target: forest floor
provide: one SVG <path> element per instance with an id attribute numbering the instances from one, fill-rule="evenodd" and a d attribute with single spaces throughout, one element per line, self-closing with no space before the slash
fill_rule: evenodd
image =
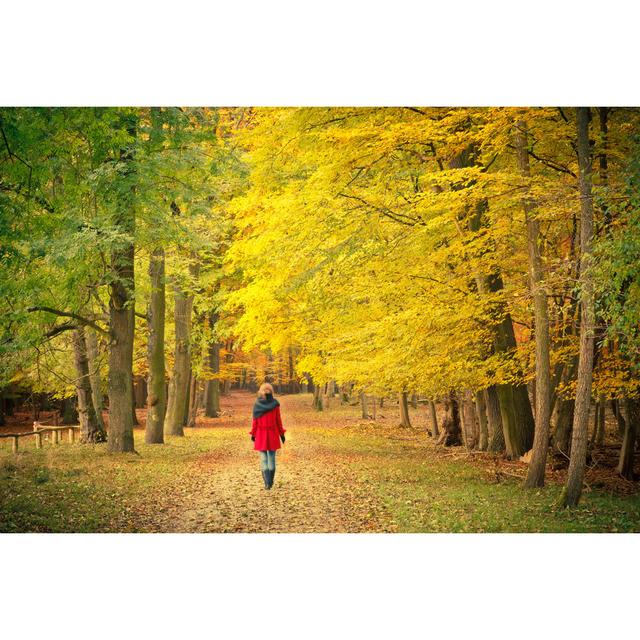
<path id="1" fill-rule="evenodd" d="M 186 429 L 184 438 L 170 438 L 165 445 L 145 445 L 143 426 L 135 430 L 136 454 L 108 455 L 105 445 L 49 444 L 37 451 L 32 439 L 22 439 L 18 455 L 12 454 L 8 440 L 0 440 L 0 531 L 111 532 L 487 532 L 640 531 L 640 486 L 617 478 L 609 462 L 611 447 L 594 452 L 580 508 L 568 511 L 557 507 L 565 471 L 550 471 L 546 488 L 533 491 L 522 488 L 526 465 L 488 454 L 469 452 L 462 447 L 447 449 L 436 447 L 425 433 L 426 408 L 412 409 L 413 429 L 399 427 L 397 404 L 379 408 L 376 421 L 361 419 L 359 406 L 340 406 L 338 398 L 330 409 L 319 413 L 311 409 L 310 395 L 280 396 L 287 440 L 278 455 L 275 485 L 270 492 L 264 489 L 256 453 L 248 436 L 253 395 L 237 391 L 222 399 L 222 416 L 216 419 L 199 417 L 195 428 Z M 145 411 L 138 411 L 138 418 L 144 426 Z"/>

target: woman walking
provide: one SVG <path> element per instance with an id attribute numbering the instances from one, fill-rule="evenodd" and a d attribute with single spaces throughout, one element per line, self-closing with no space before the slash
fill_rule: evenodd
<path id="1" fill-rule="evenodd" d="M 254 450 L 259 450 L 262 474 L 266 489 L 270 489 L 274 484 L 276 451 L 281 448 L 280 441 L 284 444 L 285 440 L 285 430 L 282 424 L 279 402 L 273 396 L 273 387 L 268 383 L 263 383 L 259 389 L 258 396 L 253 408 L 253 417 L 251 435 L 251 439 L 254 443 Z"/>

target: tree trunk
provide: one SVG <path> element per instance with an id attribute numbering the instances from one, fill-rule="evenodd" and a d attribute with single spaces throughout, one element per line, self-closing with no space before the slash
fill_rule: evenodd
<path id="1" fill-rule="evenodd" d="M 553 437 L 553 445 L 555 450 L 563 454 L 568 460 L 570 453 L 570 447 L 575 407 L 575 400 L 572 398 L 564 398 L 560 397 L 555 401 L 557 402 L 555 431 Z M 564 387 L 573 380 L 577 371 L 577 359 L 575 356 L 570 362 L 565 365 L 561 380 Z"/>
<path id="2" fill-rule="evenodd" d="M 169 391 L 167 407 L 164 424 L 164 435 L 181 436 L 185 435 L 183 428 L 186 421 L 187 399 L 190 376 L 190 350 L 191 316 L 194 296 L 186 292 L 176 285 L 174 289 L 174 302 L 175 342 L 173 374 L 169 383 Z M 191 275 L 195 276 L 198 268 L 193 264 L 190 268 Z"/>
<path id="3" fill-rule="evenodd" d="M 288 385 L 289 393 L 297 392 L 296 388 L 297 382 L 294 375 L 294 365 L 292 349 L 290 346 L 288 349 Z"/>
<path id="4" fill-rule="evenodd" d="M 461 417 L 463 441 L 467 449 L 471 450 L 475 449 L 477 442 L 475 424 L 475 413 L 472 399 L 471 392 L 467 390 L 461 393 L 459 405 L 461 409 Z"/>
<path id="5" fill-rule="evenodd" d="M 134 172 L 132 164 L 133 154 L 132 150 L 123 150 L 120 154 L 120 158 L 125 167 L 121 173 L 120 198 L 115 223 L 116 228 L 123 236 L 111 251 L 111 267 L 112 273 L 109 304 L 111 343 L 109 351 L 109 422 L 108 444 L 111 452 L 134 452 L 133 424 L 132 417 L 133 397 L 132 380 L 134 331 L 135 327 L 134 304 L 134 255 L 135 213 L 133 205 L 134 179 Z M 136 123 L 129 120 L 128 127 L 129 135 L 136 136 Z"/>
<path id="6" fill-rule="evenodd" d="M 517 459 L 532 448 L 533 443 L 534 421 L 526 385 L 512 385 L 500 384 L 496 387 L 499 404 L 507 457 L 511 459 Z"/>
<path id="7" fill-rule="evenodd" d="M 320 385 L 315 385 L 313 393 L 313 408 L 317 411 L 323 411 L 322 390 Z"/>
<path id="8" fill-rule="evenodd" d="M 618 400 L 615 399 L 610 401 L 610 406 L 613 414 L 616 419 L 618 431 L 618 435 L 621 437 L 624 437 L 626 429 L 626 424 L 625 419 L 620 408 L 620 405 Z"/>
<path id="9" fill-rule="evenodd" d="M 634 459 L 635 447 L 640 419 L 640 402 L 636 399 L 626 399 L 626 408 L 627 418 L 625 428 L 625 432 L 619 458 L 617 470 L 619 475 L 628 480 L 634 480 Z"/>
<path id="10" fill-rule="evenodd" d="M 590 268 L 593 231 L 593 208 L 591 188 L 591 154 L 589 144 L 589 119 L 590 111 L 588 107 L 577 108 L 577 142 L 579 173 L 579 188 L 581 204 L 581 243 L 580 276 L 579 281 L 581 292 L 580 346 L 571 452 L 566 486 L 562 498 L 562 504 L 567 507 L 577 506 L 581 495 L 585 471 L 588 439 L 588 422 L 593 372 L 595 308 L 592 276 Z"/>
<path id="11" fill-rule="evenodd" d="M 233 362 L 234 358 L 233 350 L 233 341 L 229 340 L 225 345 L 225 350 L 226 352 L 224 358 L 226 364 L 229 365 Z M 224 395 L 228 395 L 230 391 L 232 381 L 229 379 L 225 379 L 222 385 L 221 394 Z"/>
<path id="12" fill-rule="evenodd" d="M 135 408 L 141 409 L 145 407 L 147 402 L 147 384 L 145 378 L 140 376 L 136 376 L 134 380 L 134 388 Z"/>
<path id="13" fill-rule="evenodd" d="M 220 389 L 219 380 L 206 380 L 205 403 L 205 416 L 210 417 L 217 417 L 221 414 L 220 403 Z"/>
<path id="14" fill-rule="evenodd" d="M 328 382 L 324 385 L 322 393 L 323 399 L 323 403 L 326 408 L 330 408 L 330 401 L 328 393 L 329 388 L 329 384 Z"/>
<path id="15" fill-rule="evenodd" d="M 535 205 L 528 195 L 522 202 L 526 221 L 530 287 L 534 305 L 535 351 L 536 355 L 535 368 L 535 428 L 532 455 L 524 485 L 529 488 L 544 486 L 547 454 L 548 454 L 551 411 L 551 382 L 549 326 L 547 296 L 544 286 L 544 278 L 540 246 L 539 222 L 535 216 Z M 522 177 L 526 179 L 530 178 L 530 171 L 528 153 L 527 128 L 523 119 L 515 123 L 515 140 L 518 168 Z"/>
<path id="16" fill-rule="evenodd" d="M 488 451 L 494 453 L 502 453 L 505 449 L 505 443 L 499 401 L 496 386 L 492 386 L 484 390 L 484 394 L 487 413 L 487 419 L 489 435 Z"/>
<path id="17" fill-rule="evenodd" d="M 92 329 L 86 326 L 85 331 L 85 341 L 93 403 L 97 421 L 99 428 L 103 433 L 106 442 L 106 430 L 102 413 L 104 404 L 103 399 L 101 381 L 98 344 L 96 332 Z"/>
<path id="18" fill-rule="evenodd" d="M 601 394 L 599 398 L 598 405 L 598 427 L 595 440 L 595 444 L 598 446 L 604 446 L 605 440 L 605 432 L 606 404 L 606 400 L 605 396 Z"/>
<path id="19" fill-rule="evenodd" d="M 508 458 L 516 459 L 532 448 L 534 436 L 535 424 L 526 384 L 500 384 L 495 386 L 500 409 L 502 432 Z M 499 309 L 495 312 L 500 314 L 502 318 L 495 328 L 494 348 L 497 353 L 510 353 L 517 347 L 510 314 Z M 501 276 L 495 273 L 488 277 L 482 286 L 487 288 L 491 293 L 496 293 L 504 288 Z"/>
<path id="20" fill-rule="evenodd" d="M 85 339 L 84 326 L 72 331 L 72 340 L 76 373 L 76 379 L 75 384 L 77 393 L 79 422 L 81 429 L 81 442 L 86 443 L 106 442 L 106 434 L 98 421 L 93 401 L 89 370 Z"/>
<path id="21" fill-rule="evenodd" d="M 454 393 L 451 393 L 444 401 L 445 416 L 442 425 L 442 430 L 439 438 L 436 444 L 442 444 L 445 446 L 456 446 L 462 444 L 461 437 L 461 430 L 458 403 Z"/>
<path id="22" fill-rule="evenodd" d="M 360 394 L 361 408 L 361 413 L 362 419 L 368 419 L 369 417 L 367 402 L 367 397 L 364 391 L 363 390 Z"/>
<path id="23" fill-rule="evenodd" d="M 600 403 L 598 399 L 594 404 L 593 423 L 593 427 L 590 438 L 589 442 L 589 446 L 593 447 L 596 443 L 597 438 L 599 433 L 600 413 Z"/>
<path id="24" fill-rule="evenodd" d="M 408 401 L 408 396 L 407 392 L 402 391 L 399 396 L 400 414 L 400 426 L 410 428 L 411 426 L 409 414 Z"/>
<path id="25" fill-rule="evenodd" d="M 79 423 L 79 418 L 76 406 L 76 402 L 73 397 L 69 397 L 62 400 L 62 425 L 74 425 Z M 39 419 L 36 416 L 35 420 Z"/>
<path id="26" fill-rule="evenodd" d="M 485 397 L 483 391 L 478 391 L 475 395 L 476 413 L 478 418 L 479 428 L 478 450 L 482 451 L 486 451 L 488 447 L 489 435 L 487 421 L 487 415 Z"/>
<path id="27" fill-rule="evenodd" d="M 610 109 L 609 107 L 599 107 L 598 109 L 600 134 L 602 139 L 602 151 L 599 155 L 599 172 L 601 184 L 606 187 L 608 184 L 608 160 L 607 156 L 608 140 L 608 116 Z M 603 218 L 605 229 L 609 229 L 611 222 L 611 212 L 608 206 L 605 205 Z"/>
<path id="28" fill-rule="evenodd" d="M 191 406 L 192 398 L 191 391 L 192 393 L 192 386 L 194 378 L 193 372 L 190 367 L 188 378 L 187 391 L 185 399 L 185 404 L 183 412 L 183 428 L 187 426 L 189 417 L 189 411 Z"/>
<path id="29" fill-rule="evenodd" d="M 599 429 L 600 413 L 600 404 L 598 400 L 594 403 L 593 427 L 592 436 L 591 435 L 590 445 L 593 446 L 595 445 L 598 434 Z"/>
<path id="30" fill-rule="evenodd" d="M 500 408 L 502 431 L 508 457 L 514 459 L 519 457 L 532 448 L 533 443 L 535 424 L 526 385 L 506 384 L 500 384 L 495 387 Z M 511 317 L 501 303 L 495 310 L 496 317 L 500 317 L 501 321 L 495 326 L 493 348 L 496 352 L 508 354 L 515 349 L 517 345 Z M 475 277 L 479 293 L 497 293 L 504 288 L 502 277 L 497 270 L 487 276 L 479 274 Z M 476 214 L 470 218 L 469 229 L 474 232 L 478 232 L 485 223 L 485 213 L 488 208 L 486 200 L 480 202 L 476 208 Z"/>
<path id="31" fill-rule="evenodd" d="M 201 397 L 198 381 L 196 375 L 192 374 L 189 396 L 190 400 L 188 412 L 187 422 L 186 426 L 191 428 L 195 427 L 197 414 L 199 408 Z"/>
<path id="32" fill-rule="evenodd" d="M 575 406 L 575 401 L 572 399 L 561 399 L 558 400 L 557 419 L 554 438 L 554 448 L 569 458 L 570 453 L 570 447 L 573 421 Z"/>
<path id="33" fill-rule="evenodd" d="M 210 417 L 217 417 L 221 414 L 220 403 L 220 383 L 219 379 L 215 378 L 207 380 L 205 398 L 205 416 Z M 208 374 L 215 375 L 219 374 L 220 368 L 220 345 L 214 336 L 208 346 L 207 361 Z M 218 321 L 218 315 L 212 312 L 209 316 L 209 330 L 213 332 Z"/>
<path id="34" fill-rule="evenodd" d="M 166 385 L 164 343 L 165 343 L 165 311 L 166 307 L 165 292 L 165 253 L 163 248 L 156 248 L 152 253 L 149 265 L 149 274 L 151 286 L 151 292 L 147 315 L 149 332 L 148 341 L 148 350 L 147 417 L 145 433 L 145 442 L 149 444 L 164 444 L 163 426 L 166 408 Z"/>
<path id="35" fill-rule="evenodd" d="M 437 441 L 439 437 L 439 430 L 438 426 L 437 413 L 435 403 L 432 399 L 429 403 L 430 412 L 432 427 L 432 437 Z"/>

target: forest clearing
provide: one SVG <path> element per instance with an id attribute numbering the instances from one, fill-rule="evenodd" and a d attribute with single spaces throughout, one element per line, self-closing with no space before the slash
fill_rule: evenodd
<path id="1" fill-rule="evenodd" d="M 640 423 L 640 110 L 620 107 L 467 108 L 401 107 L 257 108 L 247 107 L 1 108 L 0 115 L 0 420 L 2 529 L 18 531 L 635 531 L 640 529 L 637 496 Z M 277 399 L 292 437 L 286 444 Z M 32 431 L 31 437 L 12 435 L 14 427 Z"/>
<path id="2" fill-rule="evenodd" d="M 222 400 L 223 416 L 213 419 L 205 418 L 163 448 L 144 444 L 144 410 L 139 412 L 141 425 L 134 430 L 137 454 L 128 454 L 124 460 L 107 455 L 106 445 L 47 444 L 39 451 L 30 443 L 15 457 L 6 442 L 0 448 L 0 531 L 111 532 L 364 532 L 538 532 L 639 531 L 640 501 L 637 484 L 616 478 L 615 470 L 603 463 L 604 452 L 594 453 L 594 464 L 585 477 L 589 488 L 579 509 L 570 512 L 556 505 L 566 471 L 554 473 L 546 490 L 532 495 L 521 486 L 527 464 L 508 461 L 489 453 L 451 453 L 432 444 L 425 431 L 428 420 L 424 407 L 416 413 L 413 428 L 399 427 L 398 404 L 380 408 L 376 421 L 363 420 L 358 407 L 336 404 L 320 414 L 311 408 L 312 394 L 287 395 L 281 399 L 289 437 L 278 464 L 279 481 L 272 492 L 265 492 L 257 471 L 257 459 L 247 436 L 252 394 L 236 391 Z"/>

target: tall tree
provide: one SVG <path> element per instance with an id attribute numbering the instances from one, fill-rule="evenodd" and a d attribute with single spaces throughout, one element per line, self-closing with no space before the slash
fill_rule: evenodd
<path id="1" fill-rule="evenodd" d="M 496 387 L 492 386 L 484 390 L 486 404 L 489 435 L 488 451 L 494 453 L 499 453 L 505 450 L 505 444 L 498 397 Z"/>
<path id="2" fill-rule="evenodd" d="M 404 427 L 411 427 L 409 412 L 408 401 L 408 394 L 406 391 L 402 391 L 399 395 L 400 419 L 400 425 Z"/>
<path id="3" fill-rule="evenodd" d="M 551 383 L 549 321 L 547 302 L 547 293 L 545 289 L 541 254 L 539 225 L 532 198 L 528 196 L 523 199 L 523 207 L 526 221 L 530 284 L 534 306 L 535 350 L 536 354 L 535 369 L 536 394 L 535 431 L 533 446 L 533 453 L 525 482 L 526 487 L 540 487 L 544 485 L 546 462 L 549 443 L 551 408 Z M 515 144 L 519 171 L 523 178 L 529 179 L 531 175 L 529 164 L 527 129 L 525 121 L 521 119 L 515 123 Z"/>
<path id="4" fill-rule="evenodd" d="M 580 277 L 579 281 L 581 296 L 580 346 L 574 418 L 570 460 L 566 486 L 561 501 L 565 507 L 577 506 L 581 496 L 585 471 L 588 439 L 588 421 L 590 405 L 593 370 L 595 310 L 591 266 L 593 231 L 593 209 L 591 179 L 592 161 L 589 140 L 589 131 L 590 109 L 586 107 L 576 108 L 577 136 L 577 147 L 579 171 L 579 189 L 581 208 L 580 235 Z"/>
<path id="5" fill-rule="evenodd" d="M 489 436 L 487 418 L 485 396 L 483 391 L 478 391 L 475 395 L 476 411 L 479 425 L 479 432 L 478 449 L 481 451 L 486 451 L 488 447 L 488 440 Z"/>
<path id="6" fill-rule="evenodd" d="M 145 443 L 164 443 L 163 429 L 166 407 L 165 357 L 164 353 L 165 339 L 165 253 L 163 248 L 156 248 L 151 255 L 149 266 L 149 272 L 151 284 L 151 291 L 147 314 L 149 331 L 148 342 L 148 374 L 147 419 L 145 433 Z"/>
<path id="7" fill-rule="evenodd" d="M 439 437 L 439 431 L 437 415 L 435 403 L 433 400 L 430 400 L 429 403 L 430 416 L 432 425 L 432 437 L 437 441 Z"/>
<path id="8" fill-rule="evenodd" d="M 119 174 L 120 180 L 118 198 L 114 220 L 114 227 L 121 237 L 111 251 L 111 263 L 112 277 L 109 302 L 110 330 L 112 338 L 109 355 L 109 450 L 113 452 L 134 452 L 132 409 L 133 405 L 133 348 L 135 324 L 134 247 L 135 222 L 134 193 L 135 168 L 134 163 L 134 146 L 137 129 L 137 117 L 130 113 L 126 117 L 125 129 L 129 137 L 127 146 L 120 151 Z"/>
<path id="9" fill-rule="evenodd" d="M 164 423 L 164 431 L 166 435 L 183 436 L 187 415 L 188 407 L 187 400 L 189 391 L 191 356 L 191 320 L 194 296 L 185 286 L 175 282 L 174 287 L 174 303 L 175 345 L 173 374 L 169 383 L 169 389 L 168 400 Z M 198 271 L 198 264 L 192 261 L 189 266 L 190 275 L 194 278 Z"/>
<path id="10" fill-rule="evenodd" d="M 219 378 L 215 377 L 206 381 L 205 396 L 205 415 L 208 417 L 218 417 L 220 414 L 220 383 Z M 209 373 L 216 376 L 220 373 L 220 345 L 217 337 L 213 336 L 207 346 L 207 368 Z M 210 312 L 208 319 L 208 327 L 210 332 L 215 331 L 218 320 L 218 314 L 214 312 Z"/>
<path id="11" fill-rule="evenodd" d="M 102 425 L 98 420 L 93 400 L 86 346 L 84 326 L 80 326 L 72 332 L 72 341 L 74 353 L 76 370 L 76 386 L 78 402 L 77 406 L 81 430 L 81 441 L 89 443 L 105 442 L 106 434 Z"/>
<path id="12" fill-rule="evenodd" d="M 624 435 L 617 468 L 618 474 L 622 477 L 629 480 L 634 480 L 634 463 L 635 445 L 640 425 L 640 403 L 637 398 L 626 398 L 626 410 L 627 416 Z"/>
<path id="13" fill-rule="evenodd" d="M 106 431 L 102 414 L 103 408 L 102 379 L 101 381 L 99 354 L 98 342 L 95 330 L 91 328 L 86 328 L 84 332 L 85 334 L 86 349 L 93 402 L 99 429 L 104 433 L 106 440 Z"/>

